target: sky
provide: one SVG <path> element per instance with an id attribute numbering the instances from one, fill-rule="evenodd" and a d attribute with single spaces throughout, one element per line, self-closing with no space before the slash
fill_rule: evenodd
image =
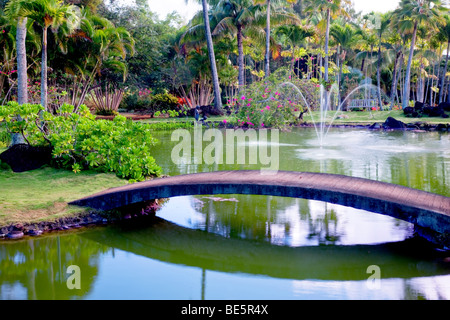
<path id="1" fill-rule="evenodd" d="M 167 14 L 177 10 L 183 18 L 187 21 L 199 10 L 201 9 L 201 5 L 194 0 L 188 0 L 188 4 L 186 6 L 185 0 L 148 0 L 151 11 L 158 13 L 159 17 L 163 20 Z M 400 0 L 353 0 L 356 10 L 365 13 L 373 11 L 385 12 L 390 10 L 394 10 L 397 6 Z"/>

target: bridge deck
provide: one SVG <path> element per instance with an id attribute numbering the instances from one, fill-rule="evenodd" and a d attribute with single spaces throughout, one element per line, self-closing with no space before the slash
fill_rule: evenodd
<path id="1" fill-rule="evenodd" d="M 97 209 L 107 210 L 135 203 L 157 198 L 166 198 L 185 195 L 212 194 L 256 194 L 314 199 L 370 211 L 388 215 L 443 233 L 450 233 L 450 198 L 440 195 L 388 183 L 340 175 L 317 173 L 280 171 L 273 174 L 263 174 L 259 171 L 220 171 L 176 176 L 137 183 L 107 190 L 85 198 L 75 201 L 69 204 L 90 207 Z"/>

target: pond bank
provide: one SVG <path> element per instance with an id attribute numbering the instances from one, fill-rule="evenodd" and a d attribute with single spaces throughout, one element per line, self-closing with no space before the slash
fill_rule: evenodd
<path id="1" fill-rule="evenodd" d="M 147 202 L 131 206 L 124 207 L 120 210 L 108 211 L 102 211 L 94 210 L 56 219 L 49 221 L 45 221 L 26 223 L 13 223 L 0 227 L 0 240 L 13 240 L 22 239 L 28 237 L 35 237 L 50 233 L 61 231 L 66 231 L 95 226 L 106 225 L 123 221 L 144 219 L 148 217 L 153 217 L 162 204 L 164 200 L 152 200 Z"/>
<path id="2" fill-rule="evenodd" d="M 362 129 L 379 130 L 401 130 L 414 131 L 431 132 L 435 131 L 446 132 L 450 132 L 450 124 L 444 123 L 430 123 L 424 122 L 404 123 L 393 118 L 395 121 L 389 120 L 391 121 L 386 120 L 385 122 L 361 123 L 356 122 L 354 123 L 349 122 L 347 123 L 335 123 L 327 126 L 334 128 Z M 245 130 L 251 128 L 246 126 L 242 127 L 237 127 L 229 123 L 225 123 L 222 121 L 206 121 L 204 124 L 206 128 L 214 128 L 237 129 L 241 128 Z M 315 124 L 311 122 L 306 121 L 299 124 L 291 124 L 287 127 L 313 127 L 319 124 Z"/>

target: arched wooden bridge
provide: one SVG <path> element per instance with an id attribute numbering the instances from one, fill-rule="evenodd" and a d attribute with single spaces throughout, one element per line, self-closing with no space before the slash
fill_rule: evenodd
<path id="1" fill-rule="evenodd" d="M 254 194 L 301 198 L 324 201 L 391 216 L 437 232 L 442 234 L 450 234 L 450 197 L 440 195 L 393 184 L 365 179 L 332 174 L 282 171 L 271 174 L 263 174 L 259 171 L 220 171 L 214 172 L 200 173 L 161 178 L 110 189 L 72 202 L 70 204 L 104 210 L 108 210 L 153 199 L 190 195 L 235 194 Z"/>

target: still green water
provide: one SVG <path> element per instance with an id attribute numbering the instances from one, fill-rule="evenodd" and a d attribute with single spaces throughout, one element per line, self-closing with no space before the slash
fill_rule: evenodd
<path id="1" fill-rule="evenodd" d="M 450 299 L 450 271 L 449 254 L 434 249 L 415 237 L 412 225 L 390 217 L 323 202 L 277 197 L 239 195 L 175 197 L 167 200 L 152 222 L 106 226 L 18 241 L 3 242 L 0 246 L 0 299 L 317 299 Z M 281 133 L 279 143 L 279 170 L 327 172 L 390 182 L 450 196 L 450 135 L 437 133 L 367 131 L 363 130 L 331 130 L 322 148 L 317 147 L 317 138 L 314 129 L 297 129 Z M 174 164 L 170 155 L 177 141 L 171 141 L 171 132 L 157 134 L 160 144 L 154 148 L 155 158 L 166 173 L 172 175 L 221 170 L 259 169 L 258 165 L 195 164 L 195 152 L 184 163 Z M 80 289 L 68 289 L 67 282 L 72 273 L 66 271 L 71 264 L 80 267 Z M 373 273 L 373 265 L 380 273 L 380 281 L 368 281 Z M 249 145 L 261 143 L 251 140 Z"/>

